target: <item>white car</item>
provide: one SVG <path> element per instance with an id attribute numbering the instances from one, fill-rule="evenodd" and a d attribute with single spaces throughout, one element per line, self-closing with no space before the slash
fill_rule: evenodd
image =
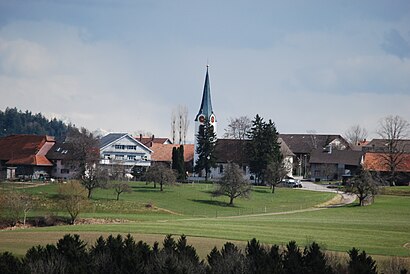
<path id="1" fill-rule="evenodd" d="M 290 178 L 288 179 L 283 179 L 281 182 L 282 185 L 286 187 L 297 188 L 301 188 L 302 186 L 301 182 L 299 182 L 301 181 L 296 179 Z"/>

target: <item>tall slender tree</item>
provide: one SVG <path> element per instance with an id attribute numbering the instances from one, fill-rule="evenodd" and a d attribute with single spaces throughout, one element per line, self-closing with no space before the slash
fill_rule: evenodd
<path id="1" fill-rule="evenodd" d="M 205 180 L 208 180 L 211 168 L 216 166 L 215 146 L 217 137 L 213 127 L 208 119 L 205 119 L 204 124 L 199 126 L 199 129 L 197 137 L 197 143 L 198 145 L 196 149 L 196 153 L 198 154 L 198 158 L 195 163 L 195 172 L 200 173 L 203 169 L 205 172 Z"/>

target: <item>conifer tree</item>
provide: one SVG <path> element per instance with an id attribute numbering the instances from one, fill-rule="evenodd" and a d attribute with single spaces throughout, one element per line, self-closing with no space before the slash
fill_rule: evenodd
<path id="1" fill-rule="evenodd" d="M 205 119 L 204 124 L 200 125 L 197 137 L 197 143 L 198 145 L 196 149 L 196 153 L 198 154 L 198 158 L 195 164 L 195 172 L 199 173 L 203 170 L 205 170 L 205 180 L 208 180 L 209 174 L 211 168 L 216 166 L 215 148 L 216 142 L 216 134 L 213 127 L 208 119 Z"/>

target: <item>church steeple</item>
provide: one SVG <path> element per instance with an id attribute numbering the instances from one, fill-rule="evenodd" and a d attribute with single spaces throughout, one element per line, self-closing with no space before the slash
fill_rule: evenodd
<path id="1" fill-rule="evenodd" d="M 208 119 L 211 123 L 212 124 L 216 122 L 215 116 L 213 112 L 212 106 L 210 89 L 209 72 L 209 65 L 207 65 L 206 75 L 205 80 L 202 98 L 201 105 L 198 113 L 195 118 L 195 122 L 198 122 L 203 123 L 204 119 Z"/>

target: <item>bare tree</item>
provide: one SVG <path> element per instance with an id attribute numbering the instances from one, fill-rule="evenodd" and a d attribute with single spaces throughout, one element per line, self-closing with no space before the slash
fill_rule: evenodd
<path id="1" fill-rule="evenodd" d="M 66 143 L 69 151 L 68 152 L 67 163 L 74 167 L 77 171 L 77 178 L 80 179 L 86 174 L 87 168 L 99 162 L 100 155 L 99 154 L 99 142 L 97 138 L 85 128 L 81 128 L 79 131 L 77 128 L 71 128 L 66 139 Z"/>
<path id="2" fill-rule="evenodd" d="M 317 134 L 316 130 L 310 129 L 312 130 L 307 130 L 307 133 L 310 134 L 312 148 L 315 149 L 319 148 L 318 147 L 317 142 Z"/>
<path id="3" fill-rule="evenodd" d="M 214 196 L 225 196 L 229 197 L 230 201 L 229 200 L 229 205 L 233 205 L 234 199 L 240 197 L 248 198 L 250 194 L 251 190 L 251 185 L 245 178 L 244 180 L 243 174 L 241 170 L 237 164 L 233 163 L 228 163 L 228 165 L 221 180 L 218 183 L 218 187 L 213 193 Z"/>
<path id="4" fill-rule="evenodd" d="M 88 202 L 86 198 L 87 193 L 85 188 L 77 181 L 70 181 L 59 185 L 59 192 L 61 199 L 61 206 L 69 213 L 70 217 L 70 224 L 74 224 L 77 218 L 81 211 L 88 206 Z"/>
<path id="5" fill-rule="evenodd" d="M 117 195 L 116 198 L 118 202 L 119 198 L 120 194 L 125 193 L 131 193 L 132 191 L 132 190 L 129 184 L 124 182 L 122 183 L 118 183 L 113 185 L 114 190 Z"/>
<path id="6" fill-rule="evenodd" d="M 388 180 L 391 185 L 395 185 L 397 178 L 397 170 L 401 168 L 404 163 L 405 158 L 403 154 L 410 149 L 406 144 L 403 140 L 409 137 L 410 131 L 410 125 L 408 121 L 398 115 L 394 116 L 390 115 L 383 118 L 379 123 L 379 128 L 377 132 L 380 137 L 387 142 L 383 152 L 385 152 L 380 155 L 383 159 L 384 164 L 389 171 L 389 176 Z"/>
<path id="7" fill-rule="evenodd" d="M 188 108 L 185 106 L 179 105 L 177 108 L 172 111 L 171 118 L 171 130 L 173 143 L 184 144 L 186 143 L 186 139 L 189 126 L 188 112 Z"/>
<path id="8" fill-rule="evenodd" d="M 371 202 L 373 201 L 375 195 L 378 193 L 380 184 L 372 177 L 371 173 L 365 170 L 361 170 L 357 175 L 352 178 L 351 182 L 347 184 L 345 188 L 345 192 L 350 193 L 356 194 L 359 200 L 359 205 L 364 206 L 366 201 Z"/>
<path id="9" fill-rule="evenodd" d="M 228 126 L 225 130 L 224 138 L 225 137 L 226 138 L 243 140 L 247 138 L 248 133 L 252 126 L 252 123 L 250 118 L 246 116 L 239 116 L 241 117 L 234 118 L 230 118 Z"/>
<path id="10" fill-rule="evenodd" d="M 155 164 L 148 169 L 145 175 L 145 178 L 147 182 L 154 182 L 154 188 L 156 187 L 156 183 L 160 183 L 160 191 L 163 191 L 163 185 L 166 184 L 174 184 L 176 181 L 176 176 L 174 171 L 168 167 L 163 164 L 157 163 L 159 164 Z"/>
<path id="11" fill-rule="evenodd" d="M 107 184 L 109 177 L 107 170 L 103 169 L 100 165 L 96 163 L 88 167 L 85 173 L 81 178 L 81 184 L 87 189 L 88 193 L 87 198 L 91 198 L 92 191 L 97 188 L 105 188 L 109 186 Z"/>
<path id="12" fill-rule="evenodd" d="M 2 217 L 8 221 L 13 225 L 16 225 L 22 218 L 23 225 L 26 225 L 27 214 L 30 210 L 34 208 L 35 202 L 32 196 L 27 194 L 11 191 L 5 193 L 1 195 L 0 200 L 0 204 L 2 213 Z"/>
<path id="13" fill-rule="evenodd" d="M 265 172 L 265 179 L 266 183 L 271 187 L 272 194 L 275 190 L 275 186 L 279 184 L 286 176 L 288 172 L 288 170 L 284 162 L 282 161 L 271 161 L 268 165 Z"/>
<path id="14" fill-rule="evenodd" d="M 358 145 L 359 143 L 367 138 L 368 134 L 367 130 L 359 125 L 353 125 L 345 132 L 344 137 L 349 143 L 351 145 Z"/>

